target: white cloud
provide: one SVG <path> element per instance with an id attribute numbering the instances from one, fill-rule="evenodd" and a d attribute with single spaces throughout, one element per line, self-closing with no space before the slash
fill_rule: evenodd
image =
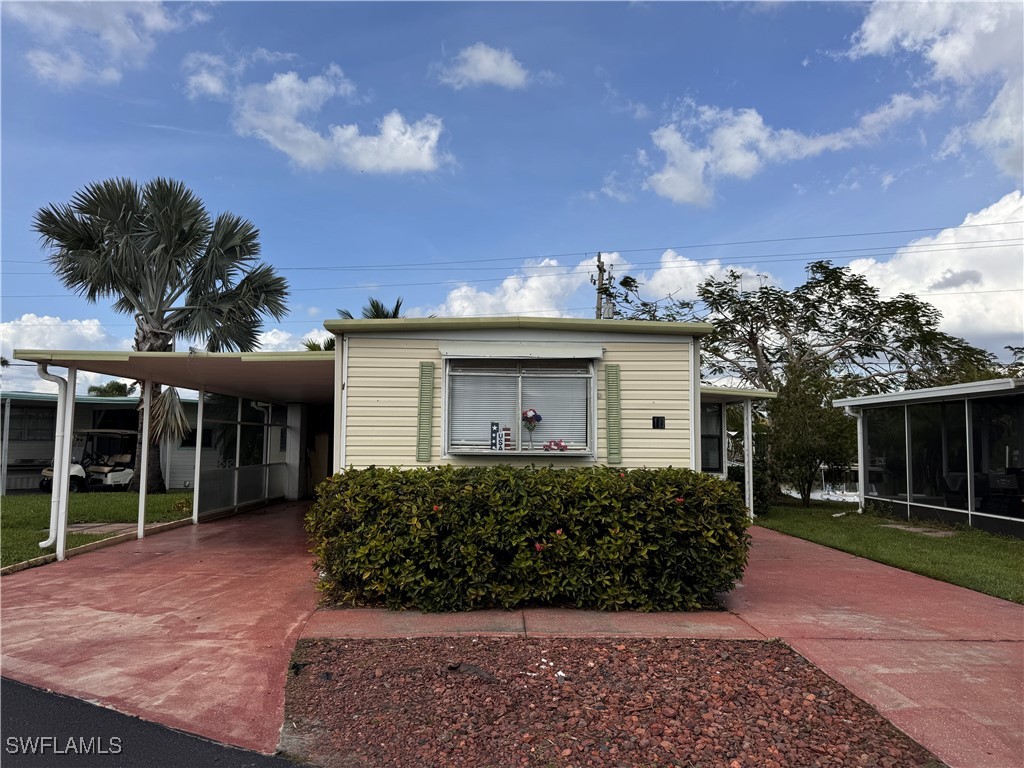
<path id="1" fill-rule="evenodd" d="M 487 291 L 468 285 L 459 286 L 449 292 L 444 303 L 438 307 L 430 308 L 429 312 L 442 317 L 522 315 L 560 317 L 572 314 L 566 303 L 567 298 L 581 288 L 589 285 L 590 274 L 596 274 L 596 256 L 573 266 L 559 264 L 557 259 L 548 258 L 526 266 L 517 274 L 507 277 L 493 290 Z M 608 264 L 616 264 L 617 254 L 605 254 L 604 260 Z"/>
<path id="2" fill-rule="evenodd" d="M 662 253 L 658 268 L 651 272 L 631 273 L 641 284 L 641 295 L 650 300 L 659 300 L 670 296 L 677 299 L 690 300 L 696 298 L 698 285 L 711 277 L 722 278 L 730 271 L 735 271 L 743 276 L 745 290 L 752 290 L 762 285 L 777 282 L 770 274 L 758 272 L 751 268 L 726 265 L 719 260 L 696 261 L 670 248 Z"/>
<path id="3" fill-rule="evenodd" d="M 28 365 L 13 358 L 13 349 L 108 350 L 121 350 L 132 349 L 132 339 L 114 336 L 105 329 L 99 320 L 93 319 L 80 320 L 74 319 L 64 320 L 60 317 L 27 313 L 14 320 L 0 324 L 0 353 L 11 361 L 10 367 L 2 369 L 2 388 L 7 391 L 55 391 L 55 385 L 38 378 L 35 365 Z M 77 392 L 86 393 L 88 386 L 105 382 L 109 377 L 99 374 L 79 372 Z"/>
<path id="4" fill-rule="evenodd" d="M 526 87 L 530 76 L 528 71 L 507 49 L 499 50 L 480 42 L 461 50 L 454 58 L 451 64 L 439 68 L 439 79 L 441 83 L 458 90 L 468 87 L 490 84 L 510 89 L 521 89 Z"/>
<path id="5" fill-rule="evenodd" d="M 257 349 L 262 352 L 294 351 L 302 348 L 302 338 L 281 329 L 270 329 L 270 330 L 260 332 L 257 337 L 258 345 Z"/>
<path id="6" fill-rule="evenodd" d="M 238 80 L 252 61 L 277 61 L 290 56 L 261 50 L 249 57 L 228 63 L 223 57 L 202 53 L 191 53 L 182 64 L 187 76 L 186 90 L 190 98 L 207 97 L 230 101 L 233 106 L 232 125 L 238 136 L 259 138 L 285 154 L 300 167 L 318 171 L 339 167 L 354 171 L 373 173 L 430 172 L 451 161 L 451 157 L 438 148 L 444 122 L 432 114 L 410 124 L 396 109 L 379 120 L 377 134 L 363 134 L 356 124 L 330 125 L 326 134 L 309 123 L 334 99 L 354 100 L 357 88 L 336 64 L 331 64 L 320 74 L 304 79 L 294 71 L 274 74 L 269 82 L 240 84 Z"/>
<path id="7" fill-rule="evenodd" d="M 172 9 L 158 2 L 97 3 L 93 2 L 62 2 L 4 3 L 3 16 L 27 27 L 36 46 L 26 54 L 27 63 L 38 78 L 63 88 L 84 83 L 114 84 L 120 80 L 125 70 L 141 68 L 156 47 L 158 36 L 182 29 L 190 23 L 201 23 L 206 20 L 202 15 L 187 15 L 184 7 Z"/>
<path id="8" fill-rule="evenodd" d="M 979 212 L 966 215 L 962 226 L 944 230 L 935 236 L 913 241 L 889 260 L 861 259 L 850 262 L 851 269 L 864 275 L 886 295 L 922 292 L 922 299 L 938 308 L 943 314 L 942 329 L 999 353 L 1006 344 L 1024 344 L 1024 262 L 1021 255 L 1021 239 L 1024 235 L 1024 225 L 1005 223 L 1024 219 L 1024 201 L 1019 189 Z M 1007 243 L 991 243 L 999 240 L 1011 240 Z"/>
<path id="9" fill-rule="evenodd" d="M 678 112 L 676 122 L 661 126 L 651 134 L 654 146 L 664 154 L 665 162 L 661 169 L 647 177 L 646 186 L 658 194 L 678 203 L 704 205 L 711 201 L 716 181 L 725 178 L 749 179 L 761 171 L 767 163 L 788 162 L 873 143 L 894 127 L 919 114 L 929 114 L 938 110 L 943 102 L 929 92 L 917 97 L 898 93 L 877 109 L 861 117 L 853 126 L 825 134 L 809 135 L 788 129 L 776 129 L 766 125 L 761 115 L 754 109 L 731 110 L 686 101 Z"/>
<path id="10" fill-rule="evenodd" d="M 1024 41 L 1024 7 L 1018 2 L 955 3 L 945 2 L 899 3 L 875 2 L 854 38 L 849 54 L 852 59 L 870 55 L 894 56 L 904 51 L 920 55 L 930 64 L 932 79 L 953 84 L 960 92 L 960 97 L 969 96 L 994 82 L 1000 85 L 997 95 L 982 118 L 954 130 L 945 142 L 941 156 L 960 153 L 966 140 L 989 154 L 1001 171 L 1013 178 L 1020 179 L 1024 173 L 1024 139 L 1021 128 L 1024 118 L 1024 59 L 1021 52 Z"/>

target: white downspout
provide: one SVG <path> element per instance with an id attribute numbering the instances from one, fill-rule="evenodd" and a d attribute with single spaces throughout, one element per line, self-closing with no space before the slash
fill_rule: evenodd
<path id="1" fill-rule="evenodd" d="M 847 414 L 856 418 L 857 423 L 856 427 L 857 437 L 858 471 L 858 513 L 861 514 L 865 511 L 865 496 L 867 481 L 867 472 L 868 468 L 865 453 L 865 448 L 863 416 L 863 412 L 859 409 L 855 410 L 849 406 L 845 406 L 844 409 Z"/>
<path id="2" fill-rule="evenodd" d="M 745 495 L 750 519 L 754 520 L 754 493 L 752 415 L 752 403 L 751 399 L 745 399 L 743 403 L 744 411 L 744 469 Z"/>
<path id="3" fill-rule="evenodd" d="M 48 366 L 44 363 L 37 363 L 37 373 L 43 379 L 56 384 L 58 389 L 53 466 L 53 481 L 51 485 L 51 502 L 49 526 L 49 533 L 47 539 L 39 543 L 39 547 L 44 549 L 54 545 L 56 541 L 56 532 L 60 491 L 59 478 L 67 474 L 62 466 L 64 437 L 64 416 L 66 404 L 67 383 L 65 379 L 48 372 Z M 7 422 L 10 417 L 9 408 L 10 400 L 8 400 L 8 407 Z"/>
<path id="4" fill-rule="evenodd" d="M 204 412 L 205 390 L 199 390 L 199 398 L 197 406 L 197 415 L 194 468 L 192 523 L 197 525 L 199 521 L 200 489 L 201 462 L 202 460 L 202 443 Z"/>
<path id="5" fill-rule="evenodd" d="M 67 377 L 67 387 L 65 396 L 64 419 L 64 427 L 65 437 L 62 447 L 61 474 L 57 513 L 56 538 L 56 554 L 58 561 L 63 561 L 65 557 L 65 549 L 68 515 L 71 461 L 75 398 L 77 378 L 77 369 L 69 366 Z"/>
<path id="6" fill-rule="evenodd" d="M 139 460 L 141 469 L 140 476 L 138 515 L 137 536 L 138 540 L 144 538 L 146 507 L 148 484 L 148 460 L 150 448 L 150 434 L 152 387 L 152 380 L 146 380 L 143 387 L 143 418 L 142 455 Z"/>

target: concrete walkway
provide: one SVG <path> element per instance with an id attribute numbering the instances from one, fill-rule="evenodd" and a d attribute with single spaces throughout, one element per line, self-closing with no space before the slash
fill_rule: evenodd
<path id="1" fill-rule="evenodd" d="M 2 578 L 2 672 L 7 677 L 85 699 L 226 743 L 270 753 L 276 747 L 283 716 L 283 692 L 288 660 L 298 637 L 398 637 L 465 634 L 686 637 L 748 639 L 781 638 L 955 768 L 1020 768 L 1024 741 L 1024 607 L 873 563 L 756 527 L 745 581 L 728 598 L 729 613 L 617 614 L 565 610 L 485 611 L 441 616 L 365 609 L 315 611 L 316 597 L 301 521 L 305 504 L 282 504 L 261 512 L 179 529 Z"/>

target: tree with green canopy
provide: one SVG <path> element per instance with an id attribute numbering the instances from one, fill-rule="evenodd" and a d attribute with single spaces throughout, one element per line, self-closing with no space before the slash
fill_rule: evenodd
<path id="1" fill-rule="evenodd" d="M 136 387 L 136 383 L 128 384 L 121 381 L 112 380 L 100 385 L 95 385 L 89 386 L 87 391 L 89 395 L 101 397 L 127 397 L 134 393 Z"/>
<path id="2" fill-rule="evenodd" d="M 203 344 L 208 351 L 251 351 L 259 347 L 259 332 L 265 317 L 280 319 L 286 314 L 287 283 L 272 267 L 259 261 L 259 231 L 251 222 L 226 211 L 212 218 L 201 199 L 181 182 L 158 177 L 142 185 L 122 177 L 93 183 L 76 192 L 69 203 L 51 204 L 35 212 L 34 227 L 50 252 L 47 261 L 66 288 L 94 303 L 109 298 L 115 311 L 135 319 L 134 349 L 143 352 L 171 352 L 177 339 Z M 179 438 L 189 430 L 176 390 L 167 387 L 154 402 L 148 490 L 164 490 L 159 460 L 160 437 Z"/>
<path id="3" fill-rule="evenodd" d="M 618 318 L 712 323 L 715 329 L 701 341 L 702 362 L 708 375 L 733 379 L 755 387 L 779 391 L 789 372 L 815 371 L 835 380 L 837 396 L 875 393 L 940 385 L 1000 375 L 993 355 L 939 329 L 940 311 L 911 293 L 887 299 L 864 276 L 825 260 L 808 263 L 805 283 L 791 290 L 771 285 L 744 291 L 742 273 L 730 270 L 724 278 L 710 277 L 698 286 L 694 300 L 669 297 L 653 301 L 640 297 L 640 282 L 628 275 L 605 289 Z"/>
<path id="4" fill-rule="evenodd" d="M 709 277 L 697 287 L 695 300 L 670 297 L 654 301 L 642 297 L 640 282 L 629 275 L 604 288 L 618 318 L 711 323 L 714 331 L 700 340 L 703 374 L 777 392 L 779 396 L 765 407 L 771 425 L 767 442 L 774 474 L 798 491 L 805 505 L 809 503 L 811 487 L 822 466 L 845 467 L 855 456 L 855 422 L 830 404 L 834 398 L 942 385 L 1001 376 L 1014 369 L 998 365 L 993 355 L 939 329 L 941 312 L 915 295 L 903 294 L 887 299 L 864 276 L 826 261 L 808 263 L 806 281 L 791 291 L 771 284 L 744 291 L 743 274 L 732 270 L 723 277 Z"/>

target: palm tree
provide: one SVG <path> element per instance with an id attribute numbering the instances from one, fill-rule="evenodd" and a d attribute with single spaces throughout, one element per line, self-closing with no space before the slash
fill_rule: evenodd
<path id="1" fill-rule="evenodd" d="M 287 283 L 271 267 L 257 260 L 260 250 L 258 229 L 250 222 L 225 211 L 212 220 L 202 201 L 181 182 L 160 177 L 140 186 L 130 179 L 117 178 L 91 184 L 76 193 L 68 204 L 52 204 L 35 212 L 34 227 L 50 251 L 48 262 L 65 287 L 92 302 L 111 298 L 114 311 L 135 317 L 135 351 L 171 351 L 176 339 L 199 339 L 209 351 L 250 351 L 258 347 L 258 333 L 265 315 L 280 320 L 286 313 Z M 176 391 L 168 388 L 154 405 L 153 440 L 158 449 L 150 451 L 151 489 L 163 490 L 158 447 L 161 436 L 180 437 L 188 427 Z"/>
<path id="2" fill-rule="evenodd" d="M 332 335 L 322 341 L 318 341 L 314 339 L 304 339 L 303 344 L 306 350 L 314 352 L 325 351 L 335 351 L 336 345 L 336 337 Z"/>
<path id="3" fill-rule="evenodd" d="M 397 299 L 393 307 L 389 308 L 381 301 L 373 297 L 369 297 L 368 304 L 361 309 L 361 315 L 363 319 L 402 319 L 401 309 L 403 301 L 401 297 Z M 335 337 L 332 336 L 321 342 L 314 339 L 303 339 L 303 345 L 307 351 L 335 351 Z M 352 313 L 346 309 L 337 309 L 337 315 L 343 319 L 355 319 Z"/>
<path id="4" fill-rule="evenodd" d="M 367 305 L 362 308 L 361 315 L 363 319 L 397 319 L 402 318 L 401 310 L 403 299 L 399 297 L 392 308 L 387 307 L 383 302 L 373 297 L 370 297 Z M 337 309 L 338 317 L 345 319 L 355 319 L 350 311 L 346 309 Z"/>

